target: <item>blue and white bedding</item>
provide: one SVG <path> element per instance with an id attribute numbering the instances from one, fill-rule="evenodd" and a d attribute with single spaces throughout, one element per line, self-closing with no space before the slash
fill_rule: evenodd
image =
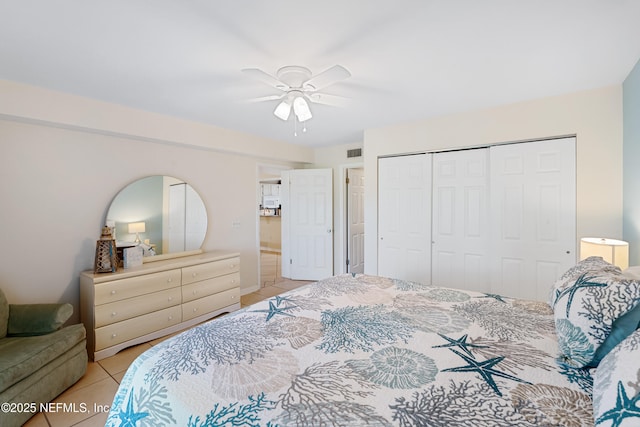
<path id="1" fill-rule="evenodd" d="M 357 426 L 593 426 L 591 371 L 561 363 L 553 311 L 548 304 L 366 275 L 346 275 L 333 277 L 277 296 L 193 328 L 158 345 L 141 355 L 128 370 L 114 399 L 107 425 L 114 426 Z"/>

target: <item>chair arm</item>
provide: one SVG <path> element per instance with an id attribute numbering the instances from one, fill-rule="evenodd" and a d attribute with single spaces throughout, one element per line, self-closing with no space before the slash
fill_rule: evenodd
<path id="1" fill-rule="evenodd" d="M 67 302 L 63 304 L 9 304 L 8 336 L 31 336 L 48 334 L 61 328 L 64 323 L 69 319 L 73 312 L 73 306 Z"/>

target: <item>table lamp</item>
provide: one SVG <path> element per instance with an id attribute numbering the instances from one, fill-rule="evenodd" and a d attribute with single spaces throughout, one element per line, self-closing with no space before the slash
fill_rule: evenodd
<path id="1" fill-rule="evenodd" d="M 582 260 L 591 256 L 597 256 L 601 257 L 606 261 L 624 270 L 624 269 L 628 268 L 629 260 L 628 252 L 629 252 L 628 242 L 624 241 L 606 238 L 599 238 L 587 237 L 580 240 L 580 259 Z"/>
<path id="2" fill-rule="evenodd" d="M 144 233 L 145 231 L 145 222 L 136 222 L 132 223 L 128 223 L 128 232 L 131 234 L 135 233 L 136 237 L 134 241 L 136 243 L 140 243 L 141 241 L 139 235 L 139 233 Z"/>

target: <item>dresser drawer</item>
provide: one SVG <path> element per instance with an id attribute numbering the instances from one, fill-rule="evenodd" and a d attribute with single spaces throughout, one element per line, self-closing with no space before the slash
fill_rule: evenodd
<path id="1" fill-rule="evenodd" d="M 166 290 L 127 299 L 97 306 L 95 309 L 95 326 L 100 327 L 166 308 L 178 305 L 182 302 L 180 288 L 174 288 Z"/>
<path id="2" fill-rule="evenodd" d="M 186 302 L 221 292 L 230 289 L 235 288 L 240 286 L 239 273 L 234 273 L 193 283 L 182 287 L 182 301 Z"/>
<path id="3" fill-rule="evenodd" d="M 189 302 L 182 305 L 182 313 L 183 321 L 189 320 L 196 317 L 240 302 L 240 288 L 234 288 L 219 293 L 195 300 Z"/>
<path id="4" fill-rule="evenodd" d="M 236 257 L 227 259 L 182 268 L 182 284 L 184 285 L 211 278 L 240 271 L 239 270 L 240 257 Z"/>
<path id="5" fill-rule="evenodd" d="M 180 286 L 181 282 L 181 269 L 175 269 L 166 271 L 117 280 L 95 286 L 95 304 L 96 306 L 163 290 Z"/>
<path id="6" fill-rule="evenodd" d="M 181 306 L 175 306 L 134 318 L 95 329 L 95 352 L 156 331 L 165 328 L 181 323 Z"/>

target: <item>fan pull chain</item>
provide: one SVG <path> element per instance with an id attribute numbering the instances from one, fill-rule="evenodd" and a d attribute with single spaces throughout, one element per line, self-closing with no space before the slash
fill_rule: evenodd
<path id="1" fill-rule="evenodd" d="M 294 124 L 294 136 L 298 137 L 297 130 L 297 124 L 298 120 L 297 117 L 294 116 L 293 120 Z M 305 133 L 307 132 L 306 123 L 307 122 L 303 122 L 303 125 L 302 132 Z"/>

